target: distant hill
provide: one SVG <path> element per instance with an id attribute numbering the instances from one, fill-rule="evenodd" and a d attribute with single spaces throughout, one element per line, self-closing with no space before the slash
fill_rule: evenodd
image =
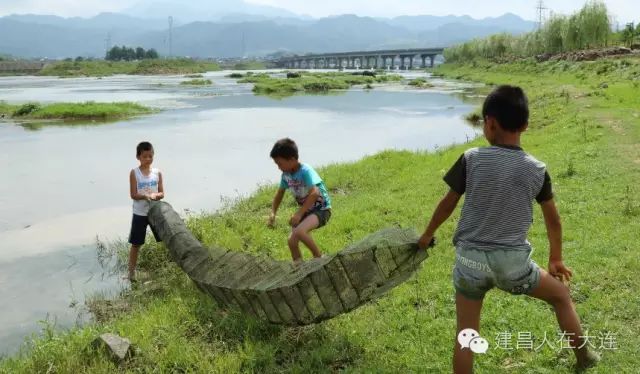
<path id="1" fill-rule="evenodd" d="M 426 47 L 445 46 L 499 32 L 520 33 L 532 30 L 536 24 L 512 14 L 478 20 L 465 16 L 405 16 L 388 19 L 345 15 L 316 19 L 298 16 L 276 9 L 251 8 L 263 14 L 231 13 L 215 13 L 224 4 L 244 3 L 238 0 L 223 0 L 220 4 L 211 1 L 207 12 L 201 12 L 203 19 L 219 17 L 215 20 L 180 23 L 192 11 L 191 7 L 206 0 L 195 0 L 186 4 L 183 14 L 175 19 L 172 35 L 173 55 L 198 57 L 221 57 L 262 56 L 279 51 L 283 53 L 302 53 L 395 48 Z M 145 0 L 127 14 L 104 13 L 91 18 L 66 18 L 38 15 L 13 15 L 0 18 L 0 53 L 32 58 L 37 57 L 59 58 L 80 56 L 91 57 L 103 57 L 109 33 L 111 45 L 141 46 L 146 49 L 154 48 L 161 54 L 168 54 L 168 26 L 166 18 L 158 18 L 162 11 L 161 3 L 150 0 Z M 144 13 L 145 6 L 151 7 L 156 5 L 160 7 L 145 17 L 136 17 L 130 14 Z"/>

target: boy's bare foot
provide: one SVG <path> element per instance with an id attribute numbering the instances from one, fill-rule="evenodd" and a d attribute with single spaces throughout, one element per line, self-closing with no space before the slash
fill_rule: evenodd
<path id="1" fill-rule="evenodd" d="M 300 267 L 303 263 L 304 262 L 301 258 L 299 259 L 293 260 L 293 266 L 296 268 Z"/>
<path id="2" fill-rule="evenodd" d="M 580 373 L 580 372 L 584 372 L 584 371 L 597 365 L 601 358 L 599 354 L 597 352 L 593 351 L 589 350 L 591 351 L 588 351 L 584 359 L 576 363 L 576 371 Z"/>

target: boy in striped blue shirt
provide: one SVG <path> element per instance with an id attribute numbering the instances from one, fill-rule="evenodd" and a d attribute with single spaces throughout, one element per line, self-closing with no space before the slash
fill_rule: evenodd
<path id="1" fill-rule="evenodd" d="M 580 321 L 571 300 L 569 289 L 563 282 L 571 280 L 572 272 L 562 261 L 562 234 L 560 218 L 553 197 L 550 177 L 544 164 L 525 152 L 520 145 L 521 134 L 527 129 L 529 113 L 527 99 L 521 88 L 504 85 L 496 88 L 485 100 L 482 111 L 484 122 L 483 133 L 491 146 L 469 149 L 463 154 L 444 177 L 450 189 L 437 206 L 429 223 L 419 242 L 420 248 L 425 249 L 440 225 L 451 215 L 462 195 L 466 195 L 453 242 L 456 248 L 456 260 L 453 272 L 453 280 L 456 291 L 457 335 L 467 329 L 478 331 L 482 302 L 486 292 L 495 287 L 514 294 L 524 294 L 546 301 L 554 308 L 560 328 L 569 339 L 577 360 L 578 369 L 593 366 L 599 357 L 588 350 L 583 337 Z M 548 273 L 531 260 L 531 245 L 526 238 L 533 216 L 533 199 L 541 206 L 550 246 Z M 472 350 L 455 343 L 453 365 L 454 373 L 471 373 L 473 364 Z"/>

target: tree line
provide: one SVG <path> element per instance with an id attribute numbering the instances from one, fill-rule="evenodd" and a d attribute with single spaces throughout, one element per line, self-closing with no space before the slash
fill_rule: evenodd
<path id="1" fill-rule="evenodd" d="M 611 29 L 609 14 L 605 4 L 598 0 L 593 0 L 586 3 L 581 10 L 569 16 L 555 15 L 548 19 L 544 25 L 536 31 L 516 36 L 505 33 L 474 40 L 444 49 L 444 57 L 450 62 L 470 60 L 476 58 L 497 59 L 509 57 L 530 57 L 546 53 L 558 53 L 584 49 L 604 47 L 608 45 L 613 41 L 615 36 Z M 635 36 L 629 40 L 632 44 Z M 640 31 L 638 27 L 634 32 Z"/>
<path id="2" fill-rule="evenodd" d="M 127 61 L 149 59 L 156 59 L 159 57 L 157 51 L 152 48 L 146 51 L 143 47 L 131 48 L 124 46 L 121 47 L 117 46 L 113 46 L 106 54 L 105 59 L 111 61 L 119 61 L 123 60 Z"/>

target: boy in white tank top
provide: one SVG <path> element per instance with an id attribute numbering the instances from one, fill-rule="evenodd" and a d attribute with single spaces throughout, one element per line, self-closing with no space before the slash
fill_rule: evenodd
<path id="1" fill-rule="evenodd" d="M 150 226 L 155 238 L 160 241 L 153 227 L 149 225 L 147 216 L 151 200 L 159 200 L 164 198 L 163 180 L 161 172 L 157 169 L 151 167 L 154 155 L 154 150 L 152 144 L 146 141 L 138 144 L 136 150 L 136 157 L 140 163 L 139 167 L 131 170 L 129 175 L 130 195 L 133 201 L 133 215 L 129 239 L 129 243 L 131 244 L 128 267 L 128 278 L 131 282 L 135 282 L 135 270 L 138 256 L 139 248 L 144 244 L 146 235 L 146 227 Z"/>

